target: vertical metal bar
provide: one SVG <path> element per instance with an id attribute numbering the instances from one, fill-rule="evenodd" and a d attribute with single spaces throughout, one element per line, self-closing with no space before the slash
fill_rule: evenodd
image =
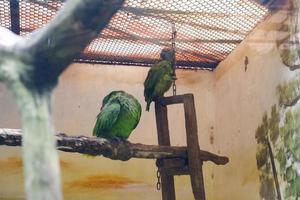
<path id="1" fill-rule="evenodd" d="M 177 81 L 176 74 L 176 39 L 177 33 L 175 25 L 175 22 L 173 22 L 172 25 L 172 49 L 174 53 L 172 63 L 173 72 L 172 79 L 172 84 L 173 96 L 177 95 L 176 94 L 176 79 Z"/>
<path id="2" fill-rule="evenodd" d="M 173 22 L 172 25 L 172 49 L 174 52 L 174 56 L 172 66 L 173 64 L 172 68 L 173 66 L 173 74 L 176 78 L 175 70 L 176 66 L 176 41 L 177 33 L 175 25 L 175 22 Z"/>
<path id="3" fill-rule="evenodd" d="M 15 33 L 16 34 L 20 35 L 20 13 L 19 4 L 19 0 L 10 0 L 10 8 L 11 24 L 11 31 Z"/>
<path id="4" fill-rule="evenodd" d="M 155 108 L 156 120 L 158 139 L 159 145 L 170 146 L 170 140 L 168 124 L 167 109 L 167 107 L 162 105 L 157 102 L 155 102 Z M 174 177 L 166 174 L 166 172 L 162 170 L 160 170 L 161 179 L 162 199 L 165 200 L 175 200 L 175 194 Z"/>

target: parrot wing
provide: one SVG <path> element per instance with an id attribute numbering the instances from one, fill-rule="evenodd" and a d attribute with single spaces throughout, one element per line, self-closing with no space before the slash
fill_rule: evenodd
<path id="1" fill-rule="evenodd" d="M 121 109 L 121 107 L 119 103 L 113 103 L 103 107 L 103 108 L 99 114 L 98 114 L 96 123 L 93 131 L 93 135 L 98 137 L 105 136 L 101 134 L 103 134 L 107 133 L 112 127 L 117 120 Z"/>
<path id="2" fill-rule="evenodd" d="M 155 66 L 150 69 L 146 79 L 144 83 L 144 96 L 147 97 L 152 93 L 155 87 L 155 86 L 163 75 L 164 75 L 166 71 L 164 67 L 160 65 L 164 63 L 159 62 L 156 66 Z"/>
<path id="3" fill-rule="evenodd" d="M 136 122 L 133 128 L 134 130 L 136 128 L 139 123 L 139 122 L 141 115 L 141 106 L 139 102 L 137 100 L 137 110 L 135 114 L 136 116 L 135 115 L 136 119 Z"/>

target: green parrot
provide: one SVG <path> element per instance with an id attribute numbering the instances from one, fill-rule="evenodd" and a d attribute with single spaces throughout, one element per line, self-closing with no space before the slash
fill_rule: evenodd
<path id="1" fill-rule="evenodd" d="M 131 133 L 136 127 L 139 122 L 141 114 L 141 106 L 137 99 L 131 95 L 123 91 L 113 91 L 105 97 L 102 102 L 102 106 L 100 112 L 97 117 L 96 123 L 93 130 L 93 135 L 98 137 L 109 138 L 123 139 L 127 139 Z"/>
<path id="2" fill-rule="evenodd" d="M 155 100 L 158 97 L 160 97 L 164 95 L 164 93 L 168 91 L 171 86 L 172 82 L 173 71 L 172 67 L 172 63 L 174 59 L 175 54 L 173 49 L 168 48 L 164 48 L 161 53 L 160 56 L 162 60 L 159 62 L 153 65 L 149 71 L 145 81 L 144 82 L 144 94 L 145 100 L 147 104 L 146 109 L 146 111 L 149 111 L 150 106 L 151 102 Z"/>

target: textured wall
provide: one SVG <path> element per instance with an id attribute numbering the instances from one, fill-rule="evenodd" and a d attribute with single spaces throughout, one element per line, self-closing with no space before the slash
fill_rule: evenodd
<path id="1" fill-rule="evenodd" d="M 255 131 L 260 124 L 264 113 L 270 111 L 272 105 L 278 102 L 276 88 L 278 84 L 296 75 L 282 64 L 275 40 L 285 36 L 278 30 L 286 17 L 284 13 L 276 13 L 265 22 L 258 26 L 247 38 L 226 60 L 221 63 L 215 72 L 199 71 L 186 71 L 178 70 L 178 94 L 189 93 L 194 93 L 196 102 L 200 144 L 203 149 L 229 156 L 231 162 L 225 166 L 217 166 L 207 163 L 204 169 L 207 200 L 251 200 L 260 199 L 259 192 L 259 177 L 255 157 L 257 146 L 255 138 Z M 129 140 L 149 144 L 156 144 L 157 140 L 153 104 L 149 113 L 144 111 L 145 105 L 143 98 L 143 83 L 148 69 L 144 68 L 120 66 L 106 66 L 77 64 L 70 67 L 61 78 L 59 86 L 54 90 L 53 107 L 54 118 L 57 130 L 71 134 L 77 134 L 90 135 L 98 112 L 102 98 L 112 90 L 124 90 L 136 96 L 142 104 L 143 110 L 141 121 Z M 156 191 L 155 162 L 151 160 L 140 160 L 134 159 L 127 162 L 114 161 L 104 158 L 93 158 L 71 153 L 60 153 L 61 161 L 64 192 L 66 199 L 100 199 L 110 200 L 119 199 L 160 199 L 160 192 Z M 0 199 L 23 199 L 22 162 L 20 158 L 20 148 L 0 147 Z M 0 127 L 13 128 L 19 128 L 20 124 L 15 104 L 13 100 L 2 85 L 0 85 Z M 169 114 L 170 131 L 173 145 L 185 145 L 183 106 L 171 106 Z M 193 199 L 188 177 L 176 177 L 177 199 L 189 200 Z M 247 55 L 249 63 L 245 72 L 244 60 Z"/>
<path id="2" fill-rule="evenodd" d="M 213 199 L 240 199 L 247 200 L 260 199 L 259 192 L 260 183 L 256 163 L 256 156 L 257 144 L 255 138 L 255 133 L 257 128 L 261 123 L 264 112 L 270 112 L 272 105 L 278 103 L 277 87 L 279 83 L 294 76 L 296 72 L 292 72 L 282 63 L 277 46 L 276 40 L 280 39 L 286 35 L 278 30 L 286 17 L 285 13 L 277 13 L 258 26 L 236 50 L 223 62 L 219 66 L 215 72 L 216 104 L 216 123 L 215 140 L 216 144 L 223 154 L 228 155 L 231 159 L 229 165 L 216 170 L 215 188 L 221 188 Z M 244 62 L 247 55 L 249 63 L 246 72 Z M 236 187 L 224 187 L 224 180 L 226 180 L 228 185 L 233 185 Z"/>
<path id="3" fill-rule="evenodd" d="M 143 82 L 149 68 L 144 68 L 120 66 L 106 66 L 75 64 L 66 71 L 61 78 L 59 85 L 55 90 L 53 101 L 53 113 L 57 130 L 70 134 L 91 135 L 92 131 L 103 97 L 113 90 L 124 90 L 136 96 L 141 102 L 143 109 L 142 117 L 138 126 L 128 140 L 148 144 L 157 144 L 156 129 L 154 111 L 154 106 L 150 107 L 150 112 L 145 112 L 145 104 L 143 98 Z M 61 159 L 64 191 L 66 199 L 98 199 L 101 195 L 105 200 L 121 199 L 160 199 L 160 192 L 156 191 L 156 174 L 155 161 L 134 159 L 127 162 L 114 161 L 104 158 L 90 158 L 78 154 L 60 153 Z M 197 107 L 199 134 L 202 146 L 210 151 L 209 137 L 207 133 L 214 122 L 213 73 L 202 71 L 195 72 L 179 70 L 177 84 L 178 94 L 189 93 L 194 93 Z M 23 196 L 22 173 L 20 154 L 20 148 L 0 147 L 0 199 L 6 197 L 14 198 Z M 0 97 L 0 127 L 13 128 L 19 128 L 20 124 L 14 102 L 1 84 Z M 173 145 L 185 145 L 185 133 L 183 113 L 183 106 L 170 106 L 169 118 L 170 132 Z M 193 199 L 188 177 L 183 177 L 176 178 L 178 199 Z M 209 191 L 210 180 L 208 177 L 208 196 L 214 191 Z M 210 171 L 209 164 L 206 171 Z"/>

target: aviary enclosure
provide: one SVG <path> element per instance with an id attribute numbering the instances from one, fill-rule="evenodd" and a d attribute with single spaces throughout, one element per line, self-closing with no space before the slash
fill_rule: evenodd
<path id="1" fill-rule="evenodd" d="M 0 0 L 0 9 L 0 128 L 0 200 L 17 199 L 43 200 L 78 199 L 102 199 L 106 200 L 125 199 L 146 199 L 247 200 L 262 199 L 269 200 L 280 199 L 295 200 L 300 199 L 300 118 L 299 97 L 300 93 L 299 0 L 205 0 L 201 1 L 137 0 L 56 0 Z"/>

